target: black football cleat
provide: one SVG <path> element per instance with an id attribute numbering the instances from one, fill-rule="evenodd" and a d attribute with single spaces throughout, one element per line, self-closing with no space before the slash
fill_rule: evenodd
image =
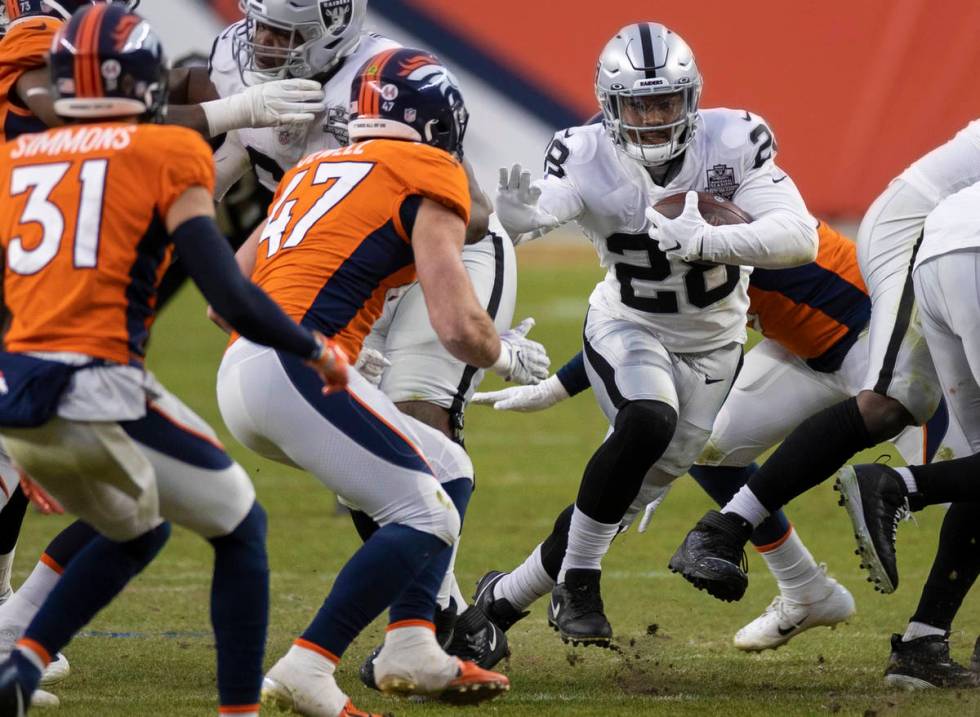
<path id="1" fill-rule="evenodd" d="M 899 582 L 896 557 L 895 542 L 898 522 L 909 517 L 908 492 L 904 481 L 896 471 L 882 464 L 844 466 L 837 474 L 834 487 L 840 494 L 839 504 L 845 507 L 851 520 L 857 545 L 856 553 L 861 557 L 861 567 L 867 570 L 876 590 L 886 594 L 894 592 Z"/>
<path id="2" fill-rule="evenodd" d="M 748 585 L 747 568 L 744 546 L 752 532 L 752 525 L 737 515 L 713 510 L 707 513 L 688 534 L 669 562 L 669 570 L 680 574 L 697 588 L 706 591 L 717 599 L 728 602 L 741 600 Z"/>
<path id="3" fill-rule="evenodd" d="M 466 661 L 472 661 L 482 668 L 491 669 L 506 657 L 510 657 L 510 652 L 507 637 L 500 627 L 491 622 L 477 605 L 469 605 L 459 617 L 456 623 L 453 637 L 445 648 L 448 653 Z"/>
<path id="4" fill-rule="evenodd" d="M 548 609 L 548 624 L 558 632 L 562 640 L 573 645 L 609 647 L 612 636 L 612 628 L 605 615 L 600 589 L 601 570 L 571 569 L 566 571 L 565 580 L 554 587 Z"/>
<path id="5" fill-rule="evenodd" d="M 12 661 L 8 660 L 0 668 L 0 717 L 23 717 L 27 712 L 30 702 L 30 696 L 25 691 L 19 680 L 19 673 Z"/>
<path id="6" fill-rule="evenodd" d="M 481 609 L 485 616 L 495 625 L 505 632 L 517 622 L 530 614 L 529 611 L 520 611 L 515 608 L 510 601 L 504 598 L 494 598 L 493 593 L 494 586 L 509 573 L 497 571 L 489 571 L 478 581 L 473 598 L 474 604 Z"/>
<path id="7" fill-rule="evenodd" d="M 950 656 L 947 635 L 931 635 L 904 642 L 900 634 L 893 634 L 891 638 L 892 651 L 885 672 L 885 682 L 891 686 L 909 689 L 938 688 L 951 688 L 956 689 L 980 687 L 980 675 L 952 660 Z"/>
<path id="8" fill-rule="evenodd" d="M 370 689 L 378 691 L 379 689 L 375 678 L 374 669 L 374 661 L 381 651 L 383 647 L 383 643 L 373 649 L 366 658 L 359 669 L 359 677 L 362 683 Z"/>

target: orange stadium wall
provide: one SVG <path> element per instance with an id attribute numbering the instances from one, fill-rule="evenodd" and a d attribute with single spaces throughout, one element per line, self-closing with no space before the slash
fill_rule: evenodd
<path id="1" fill-rule="evenodd" d="M 591 85 L 596 57 L 604 42 L 622 25 L 642 19 L 664 22 L 691 44 L 706 81 L 702 105 L 750 109 L 768 119 L 780 144 L 778 162 L 795 178 L 813 212 L 823 217 L 858 216 L 891 179 L 911 161 L 948 138 L 980 112 L 980 0 L 709 0 L 665 3 L 631 0 L 603 3 L 592 0 L 368 0 L 371 10 L 412 34 L 460 66 L 464 66 L 540 118 L 548 126 L 579 123 L 597 110 Z M 234 0 L 212 0 L 230 11 Z"/>

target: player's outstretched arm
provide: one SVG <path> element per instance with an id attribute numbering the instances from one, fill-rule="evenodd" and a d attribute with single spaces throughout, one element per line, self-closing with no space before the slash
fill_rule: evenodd
<path id="1" fill-rule="evenodd" d="M 214 221 L 212 195 L 205 187 L 194 186 L 185 190 L 171 205 L 165 218 L 165 226 L 190 276 L 211 306 L 231 326 L 249 340 L 300 356 L 319 372 L 329 387 L 340 388 L 347 384 L 347 360 L 343 352 L 330 341 L 301 327 L 288 317 L 274 301 L 240 272 L 228 242 L 220 233 Z"/>
<path id="2" fill-rule="evenodd" d="M 482 405 L 491 405 L 495 410 L 523 412 L 534 412 L 546 409 L 591 387 L 584 366 L 584 355 L 580 352 L 554 374 L 539 384 L 527 386 L 515 386 L 492 392 L 478 392 L 473 395 L 471 403 Z"/>
<path id="3" fill-rule="evenodd" d="M 441 342 L 451 354 L 467 364 L 490 369 L 507 379 L 520 383 L 537 383 L 548 375 L 549 360 L 543 346 L 525 337 L 533 324 L 533 319 L 527 319 L 518 326 L 498 336 L 494 324 L 476 296 L 460 256 L 466 229 L 463 220 L 456 212 L 430 199 L 423 199 L 414 223 L 412 239 L 417 274 L 425 298 L 431 324 Z"/>
<path id="4" fill-rule="evenodd" d="M 313 121 L 316 115 L 324 111 L 324 95 L 321 84 L 313 80 L 303 79 L 275 80 L 248 87 L 241 92 L 225 98 L 220 98 L 203 67 L 172 71 L 172 77 L 179 83 L 171 88 L 167 118 L 169 123 L 191 128 L 207 138 L 218 136 L 232 130 L 246 128 L 276 127 L 289 124 L 305 124 Z"/>

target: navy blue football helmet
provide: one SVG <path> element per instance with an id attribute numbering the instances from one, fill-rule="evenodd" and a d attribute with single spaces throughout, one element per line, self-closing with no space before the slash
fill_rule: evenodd
<path id="1" fill-rule="evenodd" d="M 83 8 L 72 16 L 69 22 L 57 33 L 52 44 L 50 59 L 51 78 L 55 93 L 54 110 L 59 116 L 80 119 L 104 119 L 123 116 L 138 116 L 144 121 L 155 121 L 161 117 L 165 108 L 169 67 L 159 39 L 147 22 L 120 3 L 96 3 Z"/>
<path id="2" fill-rule="evenodd" d="M 456 78 L 436 57 L 427 51 L 409 48 L 385 51 L 368 60 L 360 69 L 352 85 L 348 130 L 351 141 L 373 138 L 389 138 L 420 142 L 442 149 L 461 159 L 463 153 L 463 141 L 468 121 L 468 115 Z"/>

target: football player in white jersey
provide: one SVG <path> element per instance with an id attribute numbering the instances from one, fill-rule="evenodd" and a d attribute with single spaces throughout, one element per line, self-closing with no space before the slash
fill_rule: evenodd
<path id="1" fill-rule="evenodd" d="M 322 83 L 323 100 L 312 122 L 290 122 L 276 128 L 247 128 L 229 132 L 215 155 L 217 169 L 216 196 L 220 196 L 251 168 L 263 185 L 273 191 L 286 170 L 309 153 L 346 145 L 350 85 L 362 63 L 381 52 L 402 47 L 398 42 L 362 30 L 368 0 L 250 0 L 244 4 L 246 18 L 226 28 L 215 40 L 210 59 L 210 80 L 221 98 L 239 96 L 251 84 L 302 77 Z M 357 368 L 380 377 L 380 387 L 403 411 L 462 443 L 463 409 L 484 375 L 484 371 L 461 363 L 442 346 L 430 325 L 421 290 L 417 283 L 390 293 L 383 314 L 367 339 Z M 516 299 L 516 261 L 512 242 L 489 212 L 493 209 L 466 164 L 473 203 L 463 260 L 478 296 L 501 332 L 510 328 Z M 505 634 L 486 620 L 479 610 L 468 608 L 451 572 L 439 596 L 442 612 L 437 620 L 451 653 L 490 668 L 508 653 Z M 365 540 L 377 526 L 364 514 L 353 511 L 354 524 Z M 373 685 L 368 663 L 365 681 Z"/>
<path id="2" fill-rule="evenodd" d="M 858 262 L 872 301 L 869 343 L 869 369 L 860 393 L 817 413 L 799 425 L 720 512 L 710 511 L 687 536 L 670 562 L 686 576 L 697 574 L 696 585 L 725 600 L 743 595 L 748 577 L 738 564 L 745 543 L 754 527 L 788 502 L 833 474 L 853 455 L 894 436 L 907 425 L 924 423 L 937 408 L 942 392 L 922 331 L 920 311 L 916 310 L 912 271 L 922 239 L 925 220 L 943 198 L 980 180 L 980 121 L 974 121 L 948 142 L 910 165 L 874 202 L 860 224 L 857 243 Z M 908 641 L 924 635 L 915 629 L 905 635 Z M 894 589 L 888 576 L 882 576 L 882 588 Z M 938 464 L 921 470 L 937 470 Z"/>
<path id="3" fill-rule="evenodd" d="M 980 279 L 980 183 L 975 183 L 941 200 L 925 221 L 912 261 L 912 282 L 924 337 L 951 414 L 960 422 L 974 455 L 935 464 L 894 469 L 880 464 L 849 466 L 839 472 L 836 486 L 852 520 L 862 562 L 880 590 L 890 593 L 899 585 L 894 542 L 896 525 L 903 514 L 932 504 L 951 503 L 943 523 L 937 554 L 916 610 L 904 634 L 891 636 L 892 654 L 885 672 L 886 683 L 909 688 L 934 687 L 959 688 L 980 687 L 980 675 L 950 659 L 948 637 L 953 619 L 980 572 L 980 481 L 976 480 L 980 464 Z M 944 165 L 952 170 L 975 172 L 980 158 L 980 135 L 970 131 L 980 129 L 976 121 L 951 143 L 914 164 L 903 176 L 929 181 L 930 171 L 941 168 L 940 159 L 958 161 Z M 933 191 L 948 191 L 951 185 L 930 184 Z"/>
<path id="4" fill-rule="evenodd" d="M 549 621 L 565 641 L 608 646 L 612 632 L 600 599 L 600 562 L 648 471 L 655 468 L 663 485 L 686 473 L 710 435 L 712 424 L 738 372 L 745 338 L 748 274 L 751 266 L 782 267 L 812 262 L 817 252 L 817 227 L 792 181 L 774 162 L 776 147 L 772 132 L 760 117 L 740 110 L 698 108 L 702 79 L 689 46 L 662 24 L 643 22 L 624 27 L 610 40 L 599 57 L 595 90 L 604 115 L 602 124 L 571 128 L 557 133 L 547 152 L 544 178 L 535 182 L 518 166 L 502 173 L 496 208 L 503 225 L 518 241 L 536 237 L 562 224 L 575 220 L 592 241 L 608 275 L 593 291 L 584 332 L 586 367 L 595 395 L 612 428 L 586 468 L 570 522 L 568 544 L 549 608 Z M 696 194 L 688 194 L 685 211 L 673 221 L 650 209 L 665 197 L 690 190 L 705 190 L 732 200 L 755 219 L 750 224 L 709 227 L 698 212 Z"/>

